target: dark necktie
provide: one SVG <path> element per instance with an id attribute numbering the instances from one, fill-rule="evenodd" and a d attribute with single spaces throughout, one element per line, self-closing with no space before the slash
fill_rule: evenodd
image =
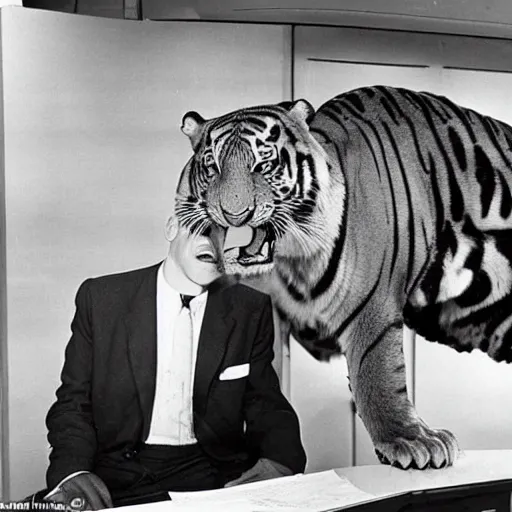
<path id="1" fill-rule="evenodd" d="M 181 301 L 182 303 L 182 307 L 190 309 L 190 303 L 194 296 L 180 294 Z"/>
<path id="2" fill-rule="evenodd" d="M 182 307 L 176 320 L 174 335 L 174 339 L 173 356 L 176 362 L 174 373 L 177 386 L 174 391 L 180 397 L 179 402 L 182 408 L 178 411 L 179 435 L 180 444 L 187 444 L 195 440 L 192 424 L 192 390 L 193 338 L 193 327 L 190 303 L 194 296 L 180 294 Z"/>

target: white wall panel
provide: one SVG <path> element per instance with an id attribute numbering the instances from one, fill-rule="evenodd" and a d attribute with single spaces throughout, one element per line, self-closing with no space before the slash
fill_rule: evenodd
<path id="1" fill-rule="evenodd" d="M 7 240 L 7 275 L 9 378 L 9 430 L 11 499 L 18 499 L 43 487 L 49 450 L 44 419 L 57 387 L 78 285 L 87 277 L 154 264 L 166 255 L 163 225 L 173 206 L 174 190 L 179 172 L 191 153 L 190 143 L 179 128 L 184 112 L 195 109 L 207 118 L 250 104 L 280 101 L 289 97 L 290 72 L 289 29 L 277 26 L 195 23 L 153 23 L 93 18 L 17 8 L 2 10 L 2 24 L 6 159 L 5 169 Z"/>

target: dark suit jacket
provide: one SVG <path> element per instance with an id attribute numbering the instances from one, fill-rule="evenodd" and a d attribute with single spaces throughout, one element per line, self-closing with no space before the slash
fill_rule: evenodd
<path id="1" fill-rule="evenodd" d="M 143 473 L 137 461 L 137 450 L 148 435 L 155 390 L 156 368 L 156 284 L 158 264 L 144 269 L 87 280 L 79 288 L 76 298 L 76 311 L 72 324 L 72 336 L 67 346 L 57 399 L 47 415 L 48 439 L 52 447 L 47 475 L 48 488 L 52 488 L 64 477 L 78 470 L 90 470 L 102 477 L 110 487 L 125 487 L 137 482 Z M 193 394 L 194 430 L 198 441 L 212 461 L 220 467 L 244 462 L 253 463 L 260 457 L 272 459 L 297 472 L 304 470 L 306 460 L 296 415 L 280 390 L 277 377 L 271 365 L 273 357 L 273 324 L 271 304 L 268 296 L 226 278 L 220 278 L 210 288 L 199 341 Z M 219 375 L 225 368 L 250 362 L 249 377 L 233 380 L 219 380 Z"/>

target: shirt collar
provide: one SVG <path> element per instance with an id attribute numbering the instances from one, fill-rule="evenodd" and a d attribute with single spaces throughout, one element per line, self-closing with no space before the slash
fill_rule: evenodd
<path id="1" fill-rule="evenodd" d="M 175 302 L 181 306 L 180 293 L 169 284 L 166 279 L 163 270 L 164 266 L 162 262 L 158 270 L 157 281 L 157 293 L 162 294 L 170 298 L 174 302 Z M 191 311 L 194 311 L 203 306 L 207 299 L 208 295 L 208 290 L 203 291 L 203 292 L 191 299 L 190 304 Z"/>

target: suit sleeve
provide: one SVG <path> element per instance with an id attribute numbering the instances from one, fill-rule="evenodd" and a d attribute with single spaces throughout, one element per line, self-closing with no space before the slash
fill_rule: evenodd
<path id="1" fill-rule="evenodd" d="M 296 473 L 304 471 L 306 461 L 306 457 L 300 436 L 300 428 L 298 418 L 290 404 L 281 392 L 278 378 L 272 366 L 273 356 L 274 330 L 271 301 L 269 297 L 265 297 L 264 305 L 261 311 L 252 350 L 249 376 L 245 402 L 246 436 L 250 451 L 259 458 L 267 458 L 282 464 Z"/>
<path id="2" fill-rule="evenodd" d="M 50 463 L 46 476 L 48 488 L 53 489 L 63 478 L 77 471 L 93 471 L 96 450 L 96 433 L 93 422 L 91 400 L 91 381 L 93 352 L 90 314 L 89 281 L 85 281 L 78 290 L 75 301 L 76 311 L 71 324 L 72 336 L 66 348 L 64 365 L 61 375 L 61 384 L 56 393 L 57 400 L 51 407 L 47 415 L 48 440 L 51 446 Z"/>

